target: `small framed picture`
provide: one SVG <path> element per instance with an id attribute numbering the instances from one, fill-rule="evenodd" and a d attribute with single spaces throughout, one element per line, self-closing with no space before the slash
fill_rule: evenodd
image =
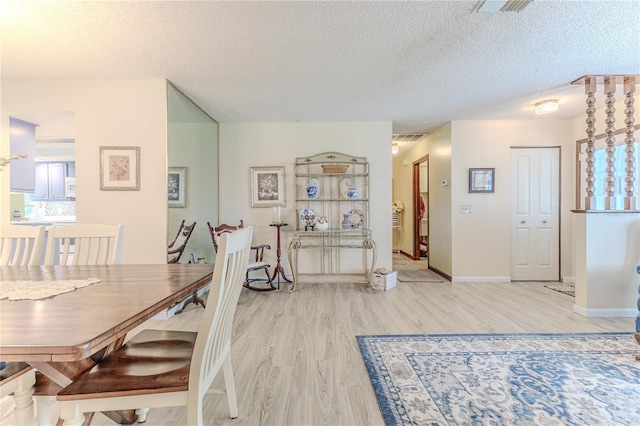
<path id="1" fill-rule="evenodd" d="M 186 196 L 187 174 L 187 167 L 168 167 L 168 207 L 186 207 Z"/>
<path id="2" fill-rule="evenodd" d="M 140 190 L 140 147 L 134 146 L 100 146 L 100 190 L 114 190 L 118 191 L 131 190 L 137 191 Z"/>
<path id="3" fill-rule="evenodd" d="M 251 190 L 252 198 L 251 207 L 257 207 L 281 206 L 285 205 L 284 170 L 284 166 L 278 166 L 274 167 L 251 167 Z"/>
<path id="4" fill-rule="evenodd" d="M 495 168 L 469 168 L 469 193 L 493 193 L 495 189 Z"/>

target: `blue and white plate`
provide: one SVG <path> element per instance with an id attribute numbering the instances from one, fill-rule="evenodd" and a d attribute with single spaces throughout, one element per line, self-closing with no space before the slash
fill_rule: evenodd
<path id="1" fill-rule="evenodd" d="M 362 211 L 358 209 L 353 209 L 348 212 L 350 223 L 351 221 L 351 228 L 353 229 L 357 229 L 362 227 L 364 222 L 364 216 Z"/>
<path id="2" fill-rule="evenodd" d="M 314 226 L 315 224 L 315 214 L 313 210 L 312 209 L 302 208 L 304 209 L 300 209 L 300 216 L 299 216 L 301 221 L 304 226 Z"/>
<path id="3" fill-rule="evenodd" d="M 321 194 L 321 189 L 320 180 L 317 178 L 310 178 L 309 183 L 306 187 L 306 193 L 308 198 L 311 199 L 316 199 L 320 198 Z"/>

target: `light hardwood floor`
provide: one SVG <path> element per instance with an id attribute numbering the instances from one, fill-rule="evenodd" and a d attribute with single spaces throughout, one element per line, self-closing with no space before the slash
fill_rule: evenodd
<path id="1" fill-rule="evenodd" d="M 230 420 L 224 395 L 210 394 L 205 405 L 206 425 L 382 425 L 383 421 L 355 339 L 356 335 L 431 333 L 489 333 L 634 331 L 633 319 L 588 319 L 571 312 L 574 298 L 542 287 L 545 283 L 529 282 L 507 283 L 431 283 L 401 282 L 390 291 L 373 293 L 363 285 L 343 284 L 302 284 L 290 295 L 283 286 L 279 291 L 259 293 L 243 289 L 234 321 L 232 357 L 240 415 L 236 420 Z M 183 313 L 168 320 L 152 320 L 146 326 L 155 328 L 196 330 L 203 308 L 192 305 Z M 146 425 L 184 425 L 187 421 L 185 408 L 151 409 Z M 114 425 L 108 418 L 97 414 L 92 425 Z M 3 416 L 3 424 L 11 424 L 11 415 Z M 214 387 L 220 387 L 222 380 L 216 380 Z M 55 405 L 51 414 L 58 415 Z"/>

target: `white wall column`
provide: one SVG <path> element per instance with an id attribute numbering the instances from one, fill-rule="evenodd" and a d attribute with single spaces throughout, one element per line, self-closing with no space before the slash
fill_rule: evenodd
<path id="1" fill-rule="evenodd" d="M 640 259 L 640 248 L 637 242 L 640 241 L 640 212 L 590 212 L 578 211 L 574 215 L 575 304 L 572 311 L 587 317 L 635 317 L 637 313 L 637 279 L 636 268 Z"/>

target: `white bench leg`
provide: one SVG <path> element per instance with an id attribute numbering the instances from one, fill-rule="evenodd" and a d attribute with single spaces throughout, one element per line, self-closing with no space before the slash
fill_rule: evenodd
<path id="1" fill-rule="evenodd" d="M 37 424 L 40 426 L 52 426 L 50 418 L 50 409 L 51 405 L 54 400 L 54 397 L 46 396 L 34 396 L 37 416 Z"/>
<path id="2" fill-rule="evenodd" d="M 61 406 L 60 417 L 64 421 L 63 426 L 82 426 L 85 418 L 83 412 L 80 411 L 79 404 L 72 401 L 70 402 L 61 402 Z"/>
<path id="3" fill-rule="evenodd" d="M 19 426 L 25 425 L 32 426 L 34 423 L 34 412 L 33 391 L 34 393 L 33 383 L 29 383 L 28 378 L 20 377 L 14 380 L 19 381 L 18 387 L 15 389 L 13 398 L 15 405 L 14 409 L 16 424 Z M 33 381 L 35 383 L 35 377 Z"/>
<path id="4" fill-rule="evenodd" d="M 135 414 L 137 415 L 137 422 L 140 423 L 144 423 L 146 420 L 147 414 L 149 410 L 149 408 L 140 408 L 135 410 Z"/>

